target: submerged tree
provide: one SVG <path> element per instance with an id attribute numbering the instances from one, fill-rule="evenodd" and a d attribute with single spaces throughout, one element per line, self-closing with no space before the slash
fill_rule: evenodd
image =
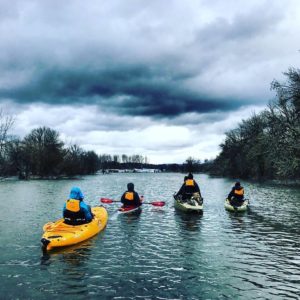
<path id="1" fill-rule="evenodd" d="M 0 176 L 5 175 L 8 167 L 9 162 L 8 159 L 7 154 L 7 150 L 9 139 L 9 131 L 12 127 L 14 122 L 14 118 L 13 117 L 9 115 L 5 115 L 2 109 L 0 109 Z"/>
<path id="2" fill-rule="evenodd" d="M 200 167 L 200 160 L 198 160 L 192 157 L 188 157 L 186 160 L 186 161 L 183 167 L 184 168 L 184 172 L 194 172 L 199 171 Z"/>
<path id="3" fill-rule="evenodd" d="M 24 139 L 24 150 L 27 156 L 29 166 L 31 171 L 33 175 L 43 176 L 47 176 L 56 175 L 60 173 L 60 165 L 63 160 L 65 150 L 63 148 L 64 144 L 59 138 L 59 133 L 56 131 L 46 127 L 41 127 L 31 131 Z"/>
<path id="4" fill-rule="evenodd" d="M 72 145 L 66 149 L 65 152 L 62 169 L 62 173 L 71 176 L 82 174 L 83 170 L 83 165 L 82 158 L 81 160 L 84 150 L 77 145 Z"/>

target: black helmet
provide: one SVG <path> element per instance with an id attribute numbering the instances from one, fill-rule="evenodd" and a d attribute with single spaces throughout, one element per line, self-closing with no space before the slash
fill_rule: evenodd
<path id="1" fill-rule="evenodd" d="M 239 181 L 238 180 L 235 184 L 235 187 L 240 187 L 241 185 Z"/>
<path id="2" fill-rule="evenodd" d="M 193 179 L 193 177 L 192 173 L 189 173 L 187 177 L 189 179 Z"/>

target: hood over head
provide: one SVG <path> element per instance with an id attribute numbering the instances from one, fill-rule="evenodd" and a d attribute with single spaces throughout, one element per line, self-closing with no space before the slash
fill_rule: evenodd
<path id="1" fill-rule="evenodd" d="M 72 187 L 69 197 L 70 199 L 83 200 L 84 198 L 84 196 L 79 187 Z"/>
<path id="2" fill-rule="evenodd" d="M 189 179 L 193 179 L 193 177 L 192 173 L 189 173 L 187 177 Z"/>
<path id="3" fill-rule="evenodd" d="M 236 182 L 235 185 L 236 188 L 239 188 L 241 186 L 240 182 Z"/>
<path id="4" fill-rule="evenodd" d="M 132 183 L 128 183 L 127 186 L 128 191 L 133 192 L 134 190 L 134 184 Z"/>

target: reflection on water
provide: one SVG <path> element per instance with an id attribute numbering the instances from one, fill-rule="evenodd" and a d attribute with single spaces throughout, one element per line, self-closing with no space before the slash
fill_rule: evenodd
<path id="1" fill-rule="evenodd" d="M 62 256 L 64 258 L 71 258 L 71 263 L 74 261 L 78 261 L 78 264 L 80 264 L 80 261 L 83 260 L 89 256 L 91 251 L 94 247 L 95 243 L 95 238 L 97 237 L 92 237 L 92 238 L 86 241 L 73 245 L 66 247 L 54 248 L 53 250 L 43 253 L 41 257 L 41 262 L 42 266 L 44 264 L 48 265 L 52 262 L 47 262 L 49 261 L 51 257 L 58 257 Z"/>
<path id="2" fill-rule="evenodd" d="M 190 215 L 174 209 L 172 195 L 182 183 L 182 174 L 157 174 L 119 174 L 88 176 L 79 181 L 30 181 L 26 182 L 14 181 L 0 183 L 2 197 L 0 213 L 1 247 L 0 265 L 1 283 L 0 292 L 8 299 L 94 299 L 274 299 L 299 299 L 300 271 L 299 240 L 300 224 L 300 191 L 296 188 L 274 186 L 244 182 L 246 195 L 251 201 L 249 210 L 242 214 L 226 212 L 224 208 L 224 200 L 232 185 L 231 181 L 220 178 L 211 178 L 203 174 L 195 176 L 204 198 L 204 215 Z M 93 206 L 99 205 L 99 197 L 119 198 L 128 182 L 134 182 L 137 190 L 150 202 L 158 199 L 167 203 L 165 207 L 144 206 L 141 215 L 118 215 L 116 211 L 119 204 L 108 205 L 109 219 L 107 227 L 101 234 L 81 244 L 50 252 L 43 256 L 39 245 L 43 226 L 47 222 L 60 218 L 64 201 L 73 185 L 79 185 L 86 196 L 86 201 Z"/>
<path id="3" fill-rule="evenodd" d="M 200 229 L 201 221 L 203 214 L 195 213 L 186 213 L 178 210 L 174 210 L 175 217 L 176 223 L 178 223 L 180 225 L 181 229 L 183 232 L 188 231 L 196 231 Z"/>

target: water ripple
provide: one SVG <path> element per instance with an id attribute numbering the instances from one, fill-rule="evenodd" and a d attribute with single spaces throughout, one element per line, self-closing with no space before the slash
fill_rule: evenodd
<path id="1" fill-rule="evenodd" d="M 172 195 L 179 187 L 182 180 L 182 174 L 113 174 L 105 176 L 87 176 L 79 182 L 63 181 L 1 182 L 2 194 L 7 201 L 1 201 L 0 220 L 1 231 L 0 258 L 1 294 L 6 295 L 8 299 L 51 299 L 55 297 L 62 299 L 151 299 L 300 299 L 300 257 L 298 253 L 300 242 L 300 189 L 264 185 L 244 182 L 245 190 L 251 202 L 249 211 L 244 214 L 230 213 L 224 210 L 224 200 L 232 183 L 225 179 L 209 177 L 205 175 L 195 175 L 200 185 L 204 199 L 204 215 L 189 215 L 174 210 Z M 129 181 L 134 182 L 137 190 L 149 201 L 159 200 L 166 201 L 166 207 L 160 208 L 145 205 L 141 214 L 136 216 L 123 216 L 116 214 L 117 204 L 107 206 L 110 218 L 106 230 L 99 235 L 79 245 L 59 250 L 43 256 L 40 250 L 39 241 L 43 224 L 50 220 L 60 217 L 62 204 L 72 185 L 80 185 L 86 195 L 87 202 L 93 205 L 99 205 L 99 198 L 103 196 L 118 199 Z M 18 222 L 14 221 L 16 217 L 12 204 L 18 208 Z"/>

